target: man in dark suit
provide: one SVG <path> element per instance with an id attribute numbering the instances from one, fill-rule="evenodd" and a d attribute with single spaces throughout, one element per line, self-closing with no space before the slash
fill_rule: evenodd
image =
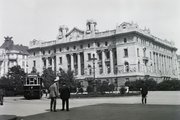
<path id="1" fill-rule="evenodd" d="M 67 87 L 65 83 L 64 82 L 60 93 L 60 97 L 62 100 L 62 112 L 64 109 L 66 103 L 66 111 L 69 111 L 69 105 L 70 91 L 68 87 Z"/>
<path id="2" fill-rule="evenodd" d="M 49 92 L 50 90 L 49 97 L 51 98 L 50 107 L 50 111 L 53 111 L 53 109 L 55 113 L 56 111 L 56 100 L 59 94 L 59 89 L 58 85 L 59 77 L 55 77 L 57 78 L 55 79 L 53 84 L 49 87 Z"/>
<path id="3" fill-rule="evenodd" d="M 148 88 L 143 80 L 141 91 L 142 97 L 142 104 L 146 104 L 147 102 L 147 100 Z"/>
<path id="4" fill-rule="evenodd" d="M 3 105 L 3 103 L 4 91 L 1 87 L 0 89 L 0 105 Z"/>

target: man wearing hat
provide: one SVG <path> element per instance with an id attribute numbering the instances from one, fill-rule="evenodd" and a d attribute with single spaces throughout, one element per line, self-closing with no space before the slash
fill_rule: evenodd
<path id="1" fill-rule="evenodd" d="M 68 87 L 67 87 L 65 83 L 64 82 L 60 93 L 60 97 L 62 100 L 62 112 L 64 109 L 66 103 L 66 111 L 69 111 L 69 105 L 70 91 Z"/>
<path id="2" fill-rule="evenodd" d="M 51 100 L 50 105 L 50 111 L 52 111 L 56 112 L 56 100 L 59 94 L 59 89 L 58 84 L 59 78 L 57 75 L 56 79 L 55 79 L 53 84 L 49 87 L 49 92 L 50 90 L 49 96 Z"/>

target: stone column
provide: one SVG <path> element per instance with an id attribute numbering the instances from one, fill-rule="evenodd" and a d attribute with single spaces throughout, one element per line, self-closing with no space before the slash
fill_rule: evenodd
<path id="1" fill-rule="evenodd" d="M 168 55 L 168 64 L 167 69 L 168 67 L 167 71 L 168 69 L 168 75 L 170 75 L 170 60 Z"/>
<path id="2" fill-rule="evenodd" d="M 162 66 L 161 69 L 163 75 L 164 73 L 164 66 L 165 68 L 164 63 L 164 55 L 162 55 L 161 58 L 161 63 L 162 61 L 161 66 Z"/>
<path id="3" fill-rule="evenodd" d="M 102 64 L 103 70 L 103 74 L 106 74 L 106 70 L 105 61 L 105 52 L 106 51 L 102 50 Z"/>
<path id="4" fill-rule="evenodd" d="M 162 55 L 160 54 L 158 54 L 158 60 L 159 64 L 158 62 L 158 68 L 161 72 L 159 73 L 163 73 L 162 68 L 161 70 L 162 66 Z"/>
<path id="5" fill-rule="evenodd" d="M 71 58 L 71 70 L 74 71 L 74 58 L 73 54 L 70 54 Z"/>
<path id="6" fill-rule="evenodd" d="M 49 66 L 49 61 L 47 57 L 46 60 L 46 66 L 44 67 L 48 68 Z"/>
<path id="7" fill-rule="evenodd" d="M 167 75 L 167 68 L 168 70 L 167 63 L 167 56 L 165 56 L 165 75 Z"/>
<path id="8" fill-rule="evenodd" d="M 78 59 L 78 75 L 81 76 L 81 64 L 80 57 L 80 53 L 77 53 Z"/>
<path id="9" fill-rule="evenodd" d="M 166 75 L 165 73 L 166 69 L 166 62 L 165 55 L 163 55 L 163 74 Z"/>
<path id="10" fill-rule="evenodd" d="M 52 61 L 52 65 L 51 65 L 53 72 L 54 70 L 54 59 L 55 58 L 51 57 Z"/>
<path id="11" fill-rule="evenodd" d="M 113 58 L 113 52 L 111 48 L 110 53 L 110 62 L 111 74 L 114 74 L 114 64 L 113 61 L 114 63 Z"/>
<path id="12" fill-rule="evenodd" d="M 159 64 L 158 59 L 158 53 L 156 53 L 156 67 L 157 73 L 158 75 L 159 71 L 158 64 Z"/>
<path id="13" fill-rule="evenodd" d="M 173 75 L 173 66 L 172 57 L 171 55 L 170 61 L 170 65 L 171 75 Z"/>
<path id="14" fill-rule="evenodd" d="M 153 51 L 153 73 L 155 73 L 156 72 L 155 65 L 156 64 L 155 59 L 155 53 Z M 155 64 L 154 65 L 154 63 L 155 63 Z"/>

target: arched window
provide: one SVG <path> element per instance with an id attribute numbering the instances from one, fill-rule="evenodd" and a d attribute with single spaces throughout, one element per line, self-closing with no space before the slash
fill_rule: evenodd
<path id="1" fill-rule="evenodd" d="M 138 61 L 138 72 L 140 72 L 140 61 Z"/>
<path id="2" fill-rule="evenodd" d="M 88 65 L 89 73 L 89 75 L 92 75 L 92 69 L 91 65 Z"/>
<path id="3" fill-rule="evenodd" d="M 127 61 L 124 63 L 125 67 L 125 72 L 129 72 L 129 63 Z"/>

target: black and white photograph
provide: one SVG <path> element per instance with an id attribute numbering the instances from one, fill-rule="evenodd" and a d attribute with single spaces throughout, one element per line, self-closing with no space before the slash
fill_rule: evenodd
<path id="1" fill-rule="evenodd" d="M 180 120 L 180 0 L 0 0 L 0 120 Z"/>

